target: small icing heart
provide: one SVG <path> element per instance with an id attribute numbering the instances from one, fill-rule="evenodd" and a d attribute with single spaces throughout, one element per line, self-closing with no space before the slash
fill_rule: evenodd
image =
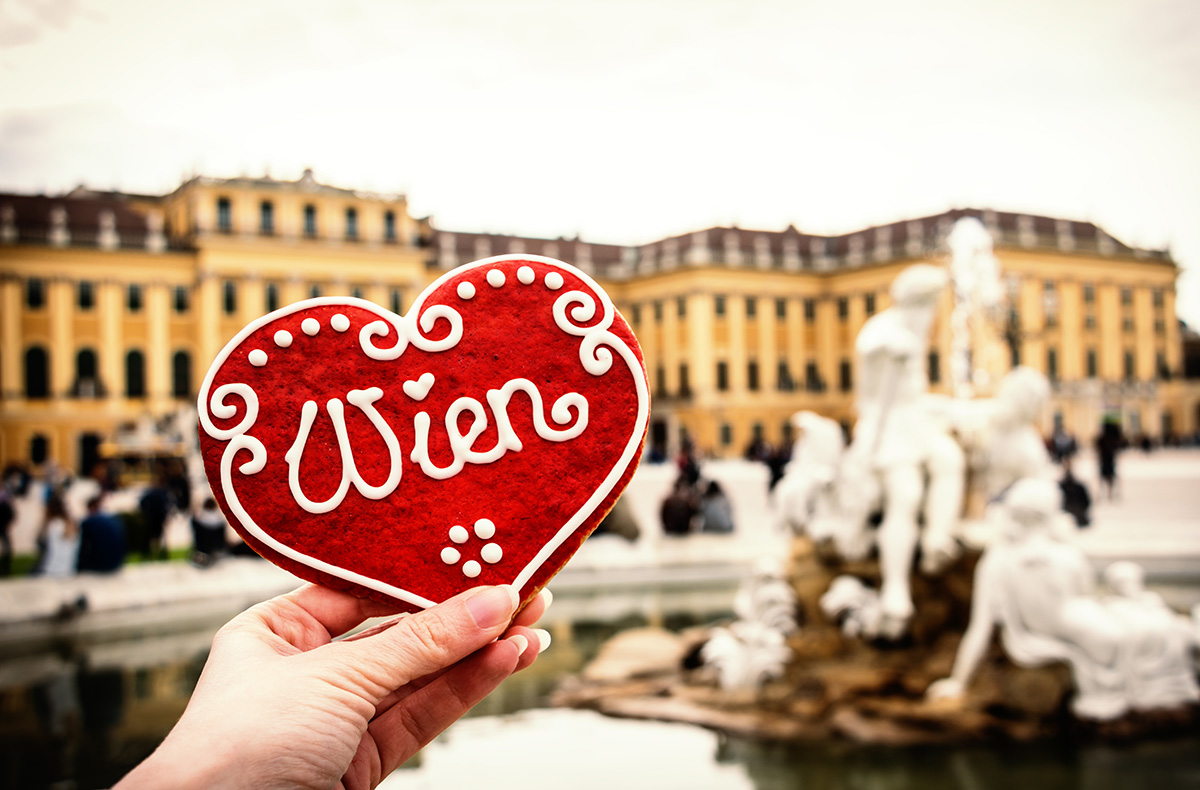
<path id="1" fill-rule="evenodd" d="M 413 400 L 418 401 L 423 401 L 428 394 L 435 380 L 432 373 L 426 372 L 415 380 L 409 380 L 404 382 L 402 386 L 404 393 Z"/>

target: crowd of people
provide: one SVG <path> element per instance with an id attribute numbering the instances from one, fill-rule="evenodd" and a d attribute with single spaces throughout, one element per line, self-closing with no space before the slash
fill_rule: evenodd
<path id="1" fill-rule="evenodd" d="M 102 473 L 79 481 L 63 473 L 54 465 L 49 463 L 37 480 L 19 465 L 6 468 L 0 491 L 0 577 L 13 574 L 13 528 L 19 516 L 18 505 L 42 506 L 35 542 L 35 552 L 29 574 L 61 579 L 81 572 L 111 573 L 119 570 L 131 556 L 146 561 L 163 561 L 171 558 L 166 539 L 169 520 L 181 516 L 188 519 L 192 535 L 192 547 L 188 557 L 192 564 L 206 569 L 226 554 L 254 554 L 245 544 L 228 538 L 228 524 L 211 495 L 193 508 L 190 484 L 179 466 L 167 465 L 157 471 L 152 482 L 139 492 L 133 506 L 114 511 L 116 484 Z"/>

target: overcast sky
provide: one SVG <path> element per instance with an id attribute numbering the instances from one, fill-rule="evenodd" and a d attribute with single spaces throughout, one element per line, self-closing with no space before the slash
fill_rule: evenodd
<path id="1" fill-rule="evenodd" d="M 165 193 L 190 174 L 294 178 L 307 166 L 326 184 L 408 194 L 414 214 L 431 214 L 439 227 L 634 244 L 718 224 L 830 234 L 971 205 L 1093 221 L 1129 244 L 1170 248 L 1185 272 L 1180 281 L 1180 316 L 1200 326 L 1200 3 L 1185 0 L 828 1 L 822 0 L 459 2 L 298 2 L 294 0 L 0 0 L 0 190 L 59 192 L 82 182 L 96 188 Z"/>

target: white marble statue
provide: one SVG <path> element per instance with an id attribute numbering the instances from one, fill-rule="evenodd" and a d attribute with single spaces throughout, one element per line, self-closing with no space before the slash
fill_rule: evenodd
<path id="1" fill-rule="evenodd" d="M 927 364 L 930 329 L 948 281 L 944 268 L 919 263 L 902 271 L 890 286 L 894 305 L 867 320 L 856 341 L 858 420 L 841 475 L 850 480 L 876 479 L 884 514 L 877 536 L 882 582 L 880 592 L 884 635 L 899 636 L 906 628 L 913 611 L 909 581 L 915 550 L 920 540 L 922 571 L 937 572 L 957 556 L 959 548 L 954 536 L 963 501 L 965 458 L 945 419 L 931 405 L 928 390 Z M 924 530 L 918 530 L 918 519 L 923 516 Z"/>
<path id="2" fill-rule="evenodd" d="M 1162 707 L 1196 700 L 1196 690 L 1188 660 L 1195 633 L 1182 618 L 1172 619 L 1142 594 L 1140 584 L 1122 585 L 1120 567 L 1113 582 L 1124 591 L 1119 602 L 1096 596 L 1094 575 L 1087 557 L 1072 541 L 1074 530 L 1069 518 L 1061 511 L 1061 492 L 1053 480 L 1030 478 L 1015 482 L 1002 503 L 1007 525 L 1006 535 L 986 549 L 976 569 L 970 623 L 960 643 L 951 676 L 932 684 L 927 694 L 932 699 L 961 697 L 990 643 L 993 631 L 999 627 L 1004 651 L 1017 664 L 1030 667 L 1061 660 L 1070 666 L 1076 689 L 1072 710 L 1081 718 L 1110 719 L 1142 706 Z"/>
<path id="3" fill-rule="evenodd" d="M 840 424 L 831 419 L 808 410 L 795 413 L 790 421 L 797 433 L 790 460 L 772 495 L 775 501 L 775 508 L 783 524 L 797 534 L 811 533 L 814 526 L 823 522 L 836 507 L 835 486 L 845 444 Z M 822 536 L 812 535 L 816 540 Z"/>
<path id="4" fill-rule="evenodd" d="M 878 591 L 866 586 L 859 578 L 848 575 L 842 575 L 835 578 L 827 591 L 820 599 L 819 604 L 823 614 L 831 621 L 840 623 L 842 633 L 848 637 L 856 638 L 875 639 L 881 635 L 882 615 Z"/>
<path id="5" fill-rule="evenodd" d="M 785 637 L 797 630 L 795 594 L 779 561 L 773 558 L 764 558 L 757 563 L 752 575 L 741 585 L 735 597 L 734 610 L 739 619 L 727 626 L 715 628 L 701 650 L 701 658 L 704 664 L 716 670 L 720 687 L 725 690 L 757 690 L 769 679 L 781 677 L 792 654 Z"/>
<path id="6" fill-rule="evenodd" d="M 980 320 L 1000 303 L 1003 293 L 999 277 L 999 265 L 993 251 L 993 238 L 981 221 L 973 217 L 963 217 L 956 222 L 947 239 L 951 252 L 950 271 L 954 286 L 954 307 L 951 314 L 951 335 L 952 349 L 950 369 L 954 395 L 960 399 L 973 396 L 976 383 L 987 385 L 985 380 L 976 381 L 987 376 L 986 367 L 972 368 L 972 322 Z"/>

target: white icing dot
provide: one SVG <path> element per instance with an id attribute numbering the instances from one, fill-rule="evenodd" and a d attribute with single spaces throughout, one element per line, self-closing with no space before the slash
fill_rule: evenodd
<path id="1" fill-rule="evenodd" d="M 505 284 L 506 278 L 503 272 L 497 269 L 493 269 L 487 272 L 486 279 L 490 285 L 495 288 L 500 288 Z"/>
<path id="2" fill-rule="evenodd" d="M 522 284 L 529 285 L 534 281 L 535 277 L 534 270 L 528 266 L 523 266 L 518 269 L 517 277 Z"/>
<path id="3" fill-rule="evenodd" d="M 448 565 L 452 565 L 457 563 L 461 557 L 460 551 L 452 547 L 446 547 L 441 552 L 441 558 L 444 563 Z"/>
<path id="4" fill-rule="evenodd" d="M 267 363 L 268 359 L 266 352 L 260 349 L 253 349 L 248 355 L 248 359 L 251 364 L 258 367 L 262 367 Z"/>
<path id="5" fill-rule="evenodd" d="M 319 332 L 320 326 L 319 322 L 315 319 L 310 317 L 303 320 L 301 326 L 302 331 L 307 335 L 314 336 Z"/>
<path id="6" fill-rule="evenodd" d="M 476 291 L 475 287 L 472 283 L 463 281 L 457 286 L 457 293 L 460 298 L 466 300 L 472 299 L 475 295 Z"/>
<path id="7" fill-rule="evenodd" d="M 284 348 L 289 347 L 293 341 L 293 337 L 291 333 L 285 330 L 278 330 L 274 336 L 274 341 L 277 346 Z"/>
<path id="8" fill-rule="evenodd" d="M 466 528 L 457 524 L 449 530 L 449 537 L 454 543 L 461 544 L 466 542 L 469 538 L 469 534 Z"/>
<path id="9" fill-rule="evenodd" d="M 495 536 L 496 528 L 493 522 L 488 519 L 480 519 L 475 523 L 474 528 L 476 536 L 483 540 L 487 540 Z"/>
<path id="10" fill-rule="evenodd" d="M 462 568 L 464 575 L 470 578 L 474 578 L 480 575 L 482 568 L 479 562 L 473 560 L 465 562 Z"/>
<path id="11" fill-rule="evenodd" d="M 339 313 L 333 316 L 330 322 L 331 327 L 338 332 L 344 332 L 350 327 L 350 320 L 344 315 Z"/>
<path id="12" fill-rule="evenodd" d="M 562 275 L 557 272 L 549 272 L 545 278 L 546 287 L 552 290 L 558 290 L 563 286 L 564 282 Z"/>
<path id="13" fill-rule="evenodd" d="M 497 563 L 502 559 L 503 551 L 500 545 L 495 543 L 487 543 L 482 549 L 480 553 L 482 559 L 491 564 Z"/>

